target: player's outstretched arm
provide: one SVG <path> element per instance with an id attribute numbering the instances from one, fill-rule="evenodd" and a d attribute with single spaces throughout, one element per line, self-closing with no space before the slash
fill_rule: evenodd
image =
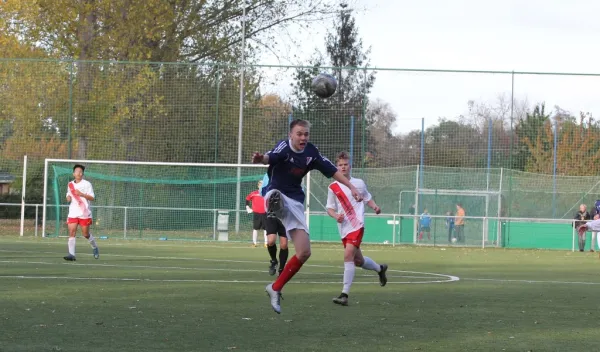
<path id="1" fill-rule="evenodd" d="M 262 154 L 258 152 L 254 152 L 252 156 L 252 162 L 255 164 L 268 164 L 269 162 L 269 155 L 267 154 Z"/>

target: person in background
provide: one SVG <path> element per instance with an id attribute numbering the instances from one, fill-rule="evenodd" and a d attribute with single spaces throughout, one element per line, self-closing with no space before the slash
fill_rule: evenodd
<path id="1" fill-rule="evenodd" d="M 258 189 L 248 194 L 246 198 L 246 210 L 248 214 L 253 213 L 253 247 L 257 247 L 257 243 L 258 231 L 264 231 L 264 247 L 267 248 L 266 216 L 265 205 L 265 201 L 259 192 L 262 188 L 262 181 L 258 181 L 257 187 Z"/>
<path id="2" fill-rule="evenodd" d="M 448 230 L 448 243 L 452 243 L 453 234 L 455 225 L 455 221 L 453 215 L 451 211 L 447 211 L 449 212 L 446 212 L 446 219 L 445 224 L 446 222 L 446 227 Z"/>
<path id="3" fill-rule="evenodd" d="M 431 217 L 429 213 L 427 208 L 425 208 L 424 211 L 420 217 L 419 223 L 420 227 L 419 236 L 419 240 L 420 242 L 423 238 L 423 233 L 427 233 L 428 240 L 431 240 L 430 230 L 431 226 Z"/>
<path id="4" fill-rule="evenodd" d="M 579 211 L 575 214 L 574 219 L 575 220 L 574 225 L 576 229 L 580 229 L 582 225 L 586 223 L 589 220 L 591 220 L 591 215 L 587 210 L 587 206 L 584 204 L 580 204 Z M 586 231 L 580 232 L 578 230 L 578 235 L 579 239 L 578 243 L 580 252 L 584 252 L 586 239 Z M 593 249 L 593 242 L 592 247 Z"/>
<path id="5" fill-rule="evenodd" d="M 464 229 L 466 212 L 465 211 L 461 203 L 457 203 L 459 204 L 456 204 L 457 211 L 456 212 L 454 224 L 455 224 L 455 232 L 457 240 L 457 242 L 461 243 L 465 243 Z"/>

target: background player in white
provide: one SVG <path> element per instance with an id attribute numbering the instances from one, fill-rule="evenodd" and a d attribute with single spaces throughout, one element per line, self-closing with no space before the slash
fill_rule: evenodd
<path id="1" fill-rule="evenodd" d="M 326 177 L 332 177 L 349 188 L 353 197 L 359 201 L 363 200 L 357 189 L 349 181 L 327 158 L 323 157 L 316 147 L 309 142 L 310 123 L 305 120 L 295 119 L 290 124 L 289 139 L 279 141 L 272 150 L 265 154 L 254 152 L 252 158 L 253 163 L 261 163 L 269 165 L 268 171 L 269 183 L 263 190 L 267 207 L 267 216 L 279 218 L 294 243 L 295 253 L 288 262 L 274 283 L 267 285 L 266 290 L 270 298 L 271 305 L 276 314 L 281 312 L 280 301 L 281 291 L 286 283 L 296 274 L 311 255 L 308 227 L 305 220 L 304 207 L 305 194 L 301 187 L 302 179 L 310 170 L 317 169 Z"/>
<path id="2" fill-rule="evenodd" d="M 69 211 L 67 219 L 68 231 L 69 231 L 68 248 L 69 254 L 63 258 L 68 261 L 76 261 L 75 255 L 77 227 L 81 225 L 82 234 L 89 242 L 93 250 L 94 259 L 99 259 L 99 251 L 94 236 L 90 234 L 89 228 L 93 221 L 92 220 L 91 206 L 90 202 L 95 200 L 95 196 L 91 182 L 83 179 L 85 169 L 84 165 L 76 164 L 73 169 L 73 173 L 74 181 L 70 181 L 68 185 L 66 197 L 67 202 L 70 202 Z"/>
<path id="3" fill-rule="evenodd" d="M 350 176 L 351 168 L 348 154 L 342 151 L 336 158 L 337 168 L 357 189 L 363 200 L 359 201 L 354 200 L 348 187 L 336 181 L 329 186 L 326 208 L 329 215 L 337 221 L 340 234 L 344 247 L 344 264 L 343 287 L 341 295 L 333 299 L 334 303 L 348 306 L 348 296 L 355 273 L 355 266 L 361 267 L 366 270 L 372 270 L 378 273 L 381 286 L 385 286 L 387 282 L 386 272 L 388 268 L 386 264 L 379 265 L 368 257 L 364 257 L 360 249 L 364 231 L 364 204 L 366 204 L 378 214 L 382 211 L 372 198 L 364 181 Z"/>

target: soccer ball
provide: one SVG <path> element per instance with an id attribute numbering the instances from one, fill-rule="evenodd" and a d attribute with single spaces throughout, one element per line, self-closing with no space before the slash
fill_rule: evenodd
<path id="1" fill-rule="evenodd" d="M 451 240 L 452 243 L 456 243 L 457 241 L 457 239 L 453 237 Z"/>
<path id="2" fill-rule="evenodd" d="M 335 78 L 331 75 L 326 73 L 321 73 L 313 79 L 312 84 L 312 90 L 318 97 L 323 98 L 328 98 L 332 96 L 335 92 L 337 87 L 337 82 Z"/>

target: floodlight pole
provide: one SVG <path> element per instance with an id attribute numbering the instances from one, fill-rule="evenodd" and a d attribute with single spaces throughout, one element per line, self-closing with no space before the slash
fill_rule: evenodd
<path id="1" fill-rule="evenodd" d="M 552 209 L 552 217 L 555 218 L 556 216 L 556 203 L 557 181 L 557 145 L 558 125 L 557 120 L 555 119 L 552 120 L 554 136 L 553 157 L 553 186 Z"/>
<path id="2" fill-rule="evenodd" d="M 237 164 L 242 164 L 242 147 L 243 125 L 243 113 L 244 91 L 244 84 L 245 56 L 244 57 L 245 46 L 246 0 L 243 4 L 242 27 L 241 55 L 240 78 L 239 114 L 238 133 L 238 147 Z M 241 183 L 241 166 L 238 166 L 237 171 L 236 197 L 235 226 L 235 233 L 239 232 L 240 211 Z"/>

